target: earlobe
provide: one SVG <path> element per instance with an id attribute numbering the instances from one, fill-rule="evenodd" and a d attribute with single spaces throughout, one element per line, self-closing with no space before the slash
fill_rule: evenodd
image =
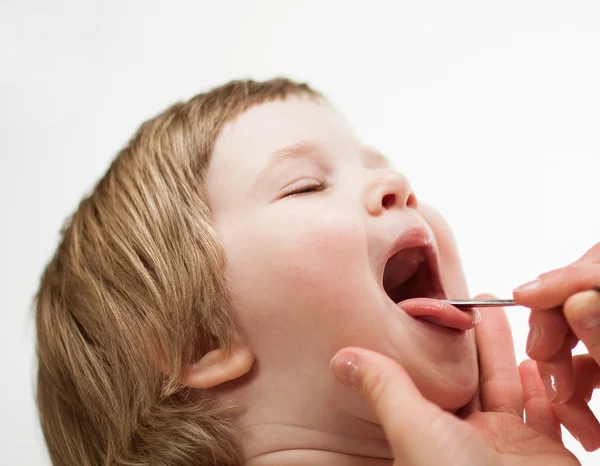
<path id="1" fill-rule="evenodd" d="M 211 388 L 223 383 L 233 380 L 242 376 L 249 372 L 254 362 L 254 354 L 246 344 L 235 340 L 229 353 L 222 349 L 213 350 L 207 353 L 199 360 L 186 366 L 182 372 L 180 380 L 185 385 L 192 388 L 203 389 Z"/>

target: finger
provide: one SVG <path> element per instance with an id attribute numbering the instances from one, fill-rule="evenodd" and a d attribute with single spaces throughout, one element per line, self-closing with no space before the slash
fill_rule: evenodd
<path id="1" fill-rule="evenodd" d="M 583 446 L 589 451 L 595 450 L 600 443 L 600 428 L 596 418 L 589 408 L 586 409 L 583 404 L 589 403 L 594 389 L 600 388 L 600 368 L 594 360 L 588 355 L 578 355 L 573 358 L 573 365 L 575 377 L 575 392 L 573 400 L 561 405 L 554 405 L 553 410 L 557 419 L 561 423 L 576 437 L 578 437 Z"/>
<path id="2" fill-rule="evenodd" d="M 589 403 L 592 397 L 593 392 L 596 388 L 600 388 L 600 367 L 590 355 L 578 355 L 573 357 L 573 366 L 575 382 L 575 394 Z"/>
<path id="3" fill-rule="evenodd" d="M 591 248 L 582 256 L 575 263 L 594 263 L 600 262 L 600 243 L 598 243 Z"/>
<path id="4" fill-rule="evenodd" d="M 550 402 L 546 398 L 542 381 L 539 376 L 535 362 L 531 360 L 525 360 L 519 366 L 519 371 L 523 388 L 524 406 L 527 425 L 538 432 L 562 444 L 562 439 L 560 423 L 555 416 Z"/>
<path id="5" fill-rule="evenodd" d="M 515 356 L 511 330 L 503 308 L 497 307 L 487 309 L 481 312 L 482 320 L 475 329 L 475 333 L 479 356 L 481 402 L 483 411 L 505 412 L 514 414 L 523 418 L 523 393 Z M 495 299 L 490 295 L 480 295 L 475 299 Z"/>
<path id="6" fill-rule="evenodd" d="M 540 275 L 537 280 L 513 290 L 513 297 L 518 304 L 535 309 L 550 309 L 561 305 L 572 295 L 579 292 L 589 290 L 599 286 L 600 276 L 600 264 L 579 263 L 575 263 L 566 267 L 559 269 Z"/>
<path id="7" fill-rule="evenodd" d="M 478 384 L 475 392 L 472 398 L 466 405 L 462 407 L 455 413 L 458 418 L 465 419 L 477 412 L 482 412 L 481 397 L 480 385 Z M 470 344 L 472 345 L 475 355 L 479 356 L 476 339 L 474 337 Z"/>
<path id="8" fill-rule="evenodd" d="M 573 332 L 585 345 L 593 359 L 600 365 L 600 291 L 585 291 L 572 296 L 565 302 L 564 309 L 564 315 Z"/>
<path id="9" fill-rule="evenodd" d="M 570 328 L 567 332 L 567 337 L 566 335 L 565 340 L 568 344 L 571 350 L 575 348 L 579 342 L 580 341 L 578 337 L 574 334 Z"/>
<path id="10" fill-rule="evenodd" d="M 562 348 L 554 355 L 550 358 L 544 361 L 537 361 L 537 366 L 548 400 L 554 403 L 563 403 L 573 396 L 575 384 L 572 362 L 572 356 L 568 342 L 563 342 Z"/>
<path id="11" fill-rule="evenodd" d="M 600 424 L 589 407 L 585 400 L 579 397 L 573 397 L 572 399 L 562 404 L 553 404 L 552 407 L 555 415 L 565 427 L 581 444 L 587 451 L 595 451 L 600 445 Z"/>
<path id="12" fill-rule="evenodd" d="M 331 362 L 332 369 L 339 380 L 354 388 L 366 398 L 381 423 L 395 458 L 402 458 L 410 464 L 442 464 L 450 458 L 457 464 L 466 463 L 472 455 L 483 455 L 486 450 L 482 440 L 478 439 L 473 428 L 443 410 L 423 397 L 410 377 L 400 365 L 390 358 L 375 352 L 359 348 L 344 348 L 335 355 Z"/>
<path id="13" fill-rule="evenodd" d="M 558 307 L 548 310 L 531 310 L 529 321 L 530 328 L 526 346 L 526 351 L 529 357 L 536 360 L 544 360 L 549 358 L 556 354 L 562 347 L 568 331 L 569 327 L 564 315 L 562 307 Z"/>

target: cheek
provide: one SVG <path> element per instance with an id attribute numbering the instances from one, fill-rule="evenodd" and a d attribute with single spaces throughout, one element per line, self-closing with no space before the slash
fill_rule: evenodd
<path id="1" fill-rule="evenodd" d="M 363 227 L 355 223 L 339 219 L 331 218 L 326 221 L 308 225 L 289 233 L 288 237 L 280 241 L 281 248 L 279 257 L 288 263 L 290 275 L 297 284 L 303 284 L 317 287 L 325 279 L 330 285 L 340 283 L 349 283 L 348 280 L 352 280 L 352 272 L 366 266 L 367 260 L 367 244 Z"/>
<path id="2" fill-rule="evenodd" d="M 448 224 L 439 213 L 429 206 L 421 205 L 419 208 L 419 212 L 430 226 L 435 236 L 439 252 L 440 266 L 441 273 L 444 286 L 450 297 L 467 297 L 468 293 L 466 282 L 457 246 L 452 232 Z"/>
<path id="3" fill-rule="evenodd" d="M 295 325 L 315 325 L 336 317 L 348 307 L 348 302 L 351 298 L 349 291 L 365 285 L 365 277 L 369 270 L 365 229 L 357 218 L 330 215 L 315 222 L 313 213 L 311 220 L 288 216 L 283 220 L 258 222 L 258 226 L 245 228 L 243 237 L 236 241 L 233 237 L 226 245 L 228 260 L 228 274 L 234 293 L 234 305 L 245 313 L 250 312 L 257 318 L 263 319 L 274 315 L 283 326 L 286 320 L 294 320 Z M 314 323 L 309 324 L 306 318 L 309 314 Z"/>

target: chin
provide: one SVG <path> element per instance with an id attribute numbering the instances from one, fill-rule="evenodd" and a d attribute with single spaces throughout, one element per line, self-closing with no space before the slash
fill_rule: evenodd
<path id="1" fill-rule="evenodd" d="M 433 380 L 424 382 L 425 389 L 421 390 L 425 397 L 443 409 L 449 411 L 455 411 L 466 405 L 475 396 L 478 385 L 478 378 L 477 369 L 466 371 L 467 370 L 457 371 L 448 370 L 446 374 L 442 373 L 438 373 L 437 377 Z"/>

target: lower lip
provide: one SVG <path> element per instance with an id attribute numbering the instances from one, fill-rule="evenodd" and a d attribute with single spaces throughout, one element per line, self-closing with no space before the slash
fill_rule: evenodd
<path id="1" fill-rule="evenodd" d="M 464 330 L 457 329 L 438 324 L 429 320 L 420 317 L 408 316 L 410 317 L 419 324 L 422 328 L 427 329 L 427 331 L 433 332 L 444 335 L 455 336 L 459 336 L 465 334 L 466 331 Z"/>

